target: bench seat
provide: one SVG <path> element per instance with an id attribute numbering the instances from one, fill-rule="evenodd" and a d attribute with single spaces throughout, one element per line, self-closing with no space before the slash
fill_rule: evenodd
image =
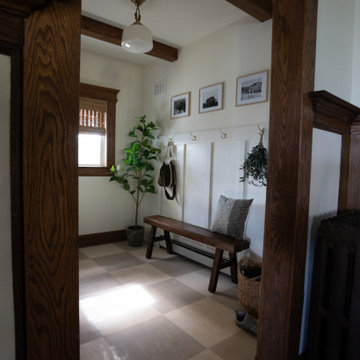
<path id="1" fill-rule="evenodd" d="M 236 239 L 229 236 L 213 232 L 208 229 L 167 217 L 159 215 L 144 217 L 144 222 L 151 225 L 151 230 L 150 237 L 148 240 L 146 257 L 151 259 L 154 244 L 156 241 L 165 240 L 167 252 L 171 254 L 172 252 L 170 233 L 176 234 L 211 246 L 215 248 L 215 253 L 211 275 L 208 290 L 213 293 L 215 293 L 220 270 L 226 267 L 230 267 L 232 281 L 237 283 L 237 261 L 236 254 L 241 251 L 249 247 L 249 242 L 246 240 Z M 158 227 L 164 231 L 164 236 L 156 236 L 156 231 Z M 223 260 L 223 251 L 229 252 L 229 260 Z"/>

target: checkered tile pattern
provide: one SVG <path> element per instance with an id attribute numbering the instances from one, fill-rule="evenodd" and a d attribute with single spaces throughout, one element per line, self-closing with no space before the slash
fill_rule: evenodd
<path id="1" fill-rule="evenodd" d="M 116 243 L 84 248 L 80 249 L 80 326 L 81 360 L 117 360 L 121 359 L 134 360 L 247 360 L 254 359 L 256 351 L 256 338 L 240 329 L 234 323 L 235 317 L 234 310 L 240 307 L 236 296 L 237 286 L 231 282 L 229 277 L 221 274 L 216 293 L 212 294 L 207 291 L 210 274 L 210 269 L 177 255 L 168 255 L 164 249 L 154 247 L 152 259 L 146 259 L 145 255 L 146 251 L 145 247 L 130 248 L 125 241 Z"/>

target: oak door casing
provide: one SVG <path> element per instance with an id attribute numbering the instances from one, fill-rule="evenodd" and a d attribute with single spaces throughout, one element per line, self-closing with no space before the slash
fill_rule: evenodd
<path id="1" fill-rule="evenodd" d="M 78 178 L 77 147 L 79 95 L 80 41 L 80 18 L 81 0 L 72 1 L 53 1 L 46 8 L 34 12 L 26 21 L 24 55 L 24 114 L 23 118 L 24 140 L 24 160 L 23 173 L 24 207 L 25 273 L 27 333 L 27 359 L 79 359 L 78 276 Z"/>

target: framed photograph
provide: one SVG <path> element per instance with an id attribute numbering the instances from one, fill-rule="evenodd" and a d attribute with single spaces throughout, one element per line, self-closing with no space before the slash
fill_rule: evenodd
<path id="1" fill-rule="evenodd" d="M 203 113 L 212 111 L 221 110 L 223 109 L 224 82 L 223 82 L 201 88 L 199 91 L 199 113 Z"/>
<path id="2" fill-rule="evenodd" d="M 236 106 L 239 106 L 256 103 L 265 102 L 268 100 L 268 77 L 269 71 L 267 70 L 262 72 L 251 74 L 241 77 L 237 78 L 236 104 Z"/>
<path id="3" fill-rule="evenodd" d="M 190 116 L 190 96 L 191 94 L 192 93 L 188 92 L 186 93 L 174 96 L 171 99 L 171 117 L 172 119 Z"/>

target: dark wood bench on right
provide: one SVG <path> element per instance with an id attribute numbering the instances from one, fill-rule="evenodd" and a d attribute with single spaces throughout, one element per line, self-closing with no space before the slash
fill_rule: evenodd
<path id="1" fill-rule="evenodd" d="M 231 280 L 236 283 L 237 281 L 237 258 L 236 254 L 241 251 L 249 248 L 249 242 L 246 240 L 236 239 L 232 237 L 213 232 L 208 229 L 177 220 L 159 215 L 144 217 L 144 222 L 151 225 L 151 233 L 148 241 L 146 257 L 151 259 L 154 243 L 157 241 L 165 240 L 168 253 L 172 254 L 172 247 L 170 233 L 172 233 L 209 245 L 215 248 L 215 253 L 211 275 L 208 288 L 209 292 L 214 293 L 216 289 L 220 270 L 230 266 Z M 156 232 L 157 228 L 164 230 L 164 235 L 156 237 Z M 229 254 L 229 260 L 223 259 L 223 254 L 226 250 Z"/>

